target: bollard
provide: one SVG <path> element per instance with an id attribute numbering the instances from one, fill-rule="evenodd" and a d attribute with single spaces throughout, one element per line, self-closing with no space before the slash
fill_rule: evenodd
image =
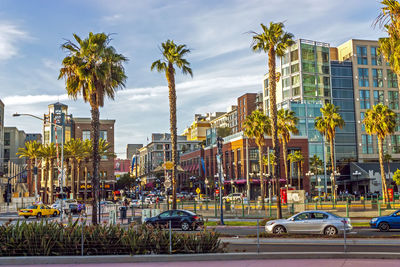
<path id="1" fill-rule="evenodd" d="M 206 209 L 208 212 L 208 199 L 206 199 Z"/>
<path id="2" fill-rule="evenodd" d="M 169 254 L 172 254 L 172 232 L 171 219 L 169 222 Z"/>
<path id="3" fill-rule="evenodd" d="M 81 218 L 81 256 L 85 255 L 84 254 L 84 235 L 83 233 L 84 229 L 83 231 L 84 227 L 83 218 Z"/>
<path id="4" fill-rule="evenodd" d="M 269 217 L 272 217 L 272 212 L 271 203 L 271 199 L 269 202 Z"/>
<path id="5" fill-rule="evenodd" d="M 215 217 L 217 217 L 217 202 L 218 201 L 214 200 L 215 206 Z"/>
<path id="6" fill-rule="evenodd" d="M 349 217 L 349 205 L 347 201 L 346 204 L 346 217 Z"/>
<path id="7" fill-rule="evenodd" d="M 243 198 L 242 200 L 242 216 L 244 219 L 245 215 L 244 202 Z"/>
<path id="8" fill-rule="evenodd" d="M 194 213 L 196 213 L 196 201 L 194 199 Z"/>
<path id="9" fill-rule="evenodd" d="M 260 245 L 259 240 L 259 219 L 257 219 L 257 253 L 259 253 L 259 249 Z"/>

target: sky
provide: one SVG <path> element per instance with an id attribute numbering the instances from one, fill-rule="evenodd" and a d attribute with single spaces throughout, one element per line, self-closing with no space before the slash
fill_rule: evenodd
<path id="1" fill-rule="evenodd" d="M 68 105 L 70 113 L 75 117 L 90 117 L 90 106 L 81 99 L 75 101 L 68 98 L 65 88 L 65 80 L 57 80 L 62 60 L 66 55 L 60 46 L 75 33 L 84 38 L 91 32 L 112 34 L 112 46 L 130 60 L 124 65 L 128 77 L 125 89 L 118 91 L 114 101 L 108 100 L 100 111 L 100 119 L 115 119 L 115 151 L 119 158 L 126 158 L 126 144 L 131 143 L 147 144 L 147 138 L 151 139 L 151 133 L 169 132 L 169 114 L 168 91 L 165 75 L 150 71 L 151 63 L 161 58 L 160 44 L 171 38 L 178 44 L 186 44 L 191 51 L 186 57 L 193 71 L 193 78 L 176 72 L 178 134 L 191 124 L 195 114 L 227 110 L 229 106 L 237 104 L 237 98 L 246 93 L 261 92 L 263 75 L 267 72 L 267 56 L 262 53 L 253 53 L 250 48 L 252 37 L 250 31 L 260 32 L 260 23 L 284 22 L 286 31 L 293 33 L 296 38 L 326 42 L 336 46 L 350 39 L 376 39 L 383 36 L 382 30 L 371 26 L 379 12 L 380 4 L 378 0 L 170 0 L 45 0 L 0 0 L 0 99 L 5 103 L 5 126 L 14 126 L 27 133 L 42 132 L 42 122 L 29 117 L 12 117 L 13 113 L 29 113 L 40 116 L 48 112 L 48 105 L 58 101 Z"/>

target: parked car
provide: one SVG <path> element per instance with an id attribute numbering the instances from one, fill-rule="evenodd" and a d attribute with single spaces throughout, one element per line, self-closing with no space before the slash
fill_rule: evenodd
<path id="1" fill-rule="evenodd" d="M 276 196 L 272 196 L 272 203 L 275 203 L 277 201 L 277 197 Z M 269 197 L 268 197 L 263 200 L 267 203 L 269 203 L 270 202 Z"/>
<path id="2" fill-rule="evenodd" d="M 268 221 L 265 226 L 266 232 L 276 234 L 289 233 L 312 234 L 324 234 L 330 236 L 332 236 L 343 233 L 344 231 L 349 232 L 353 229 L 350 220 L 350 219 L 341 217 L 331 213 L 322 211 L 306 211 L 297 214 L 287 219 L 281 219 Z"/>
<path id="3" fill-rule="evenodd" d="M 184 231 L 192 230 L 196 230 L 200 226 L 204 226 L 204 221 L 201 215 L 197 215 L 191 211 L 183 210 L 170 210 L 162 213 L 157 216 L 145 219 L 145 223 L 148 225 L 159 226 L 163 226 L 167 227 L 170 221 L 172 228 L 180 228 Z"/>
<path id="4" fill-rule="evenodd" d="M 231 202 L 238 202 L 242 200 L 242 194 L 240 193 L 232 193 L 226 196 L 222 197 L 223 200 Z"/>
<path id="5" fill-rule="evenodd" d="M 55 209 L 59 209 L 57 210 L 61 211 L 61 199 L 57 199 L 52 205 L 51 207 Z M 63 206 L 66 207 L 67 207 L 68 204 L 78 204 L 78 202 L 74 199 L 65 199 L 63 202 Z"/>
<path id="6" fill-rule="evenodd" d="M 66 205 L 64 209 L 65 214 L 78 214 L 79 212 L 78 208 L 78 204 L 72 203 L 70 203 Z"/>
<path id="7" fill-rule="evenodd" d="M 18 216 L 24 216 L 26 219 L 30 217 L 31 216 L 37 216 L 35 217 L 40 218 L 43 216 L 53 216 L 55 217 L 59 215 L 60 213 L 61 212 L 57 209 L 52 208 L 48 206 L 41 204 L 37 204 L 39 205 L 32 205 L 27 207 L 27 208 L 19 210 Z"/>
<path id="8" fill-rule="evenodd" d="M 372 218 L 370 222 L 370 227 L 374 229 L 378 229 L 383 232 L 387 232 L 391 229 L 400 229 L 400 210 L 398 210 L 387 216 L 383 216 Z"/>

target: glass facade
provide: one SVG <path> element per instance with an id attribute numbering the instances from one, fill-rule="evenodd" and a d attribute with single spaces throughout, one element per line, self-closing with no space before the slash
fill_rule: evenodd
<path id="1" fill-rule="evenodd" d="M 367 47 L 365 46 L 358 46 L 356 47 L 357 55 L 357 64 L 360 65 L 368 65 L 367 52 Z"/>
<path id="2" fill-rule="evenodd" d="M 359 86 L 362 87 L 369 87 L 369 78 L 368 69 L 366 68 L 358 68 L 358 74 Z"/>
<path id="3" fill-rule="evenodd" d="M 398 88 L 398 83 L 396 74 L 391 70 L 389 68 L 387 71 L 387 78 L 388 84 L 388 88 Z"/>

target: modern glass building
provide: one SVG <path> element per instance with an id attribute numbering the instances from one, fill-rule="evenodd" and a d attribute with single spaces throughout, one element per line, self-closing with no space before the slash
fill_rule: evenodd
<path id="1" fill-rule="evenodd" d="M 340 113 L 345 122 L 343 129 L 338 129 L 336 134 L 335 143 L 335 151 L 336 165 L 339 170 L 340 176 L 338 179 L 338 186 L 342 187 L 345 192 L 346 184 L 350 185 L 351 180 L 350 169 L 350 162 L 355 162 L 358 160 L 357 153 L 357 138 L 355 114 L 354 95 L 353 76 L 352 61 L 346 61 L 340 62 L 338 61 L 331 61 L 332 96 L 333 105 L 340 107 Z"/>

